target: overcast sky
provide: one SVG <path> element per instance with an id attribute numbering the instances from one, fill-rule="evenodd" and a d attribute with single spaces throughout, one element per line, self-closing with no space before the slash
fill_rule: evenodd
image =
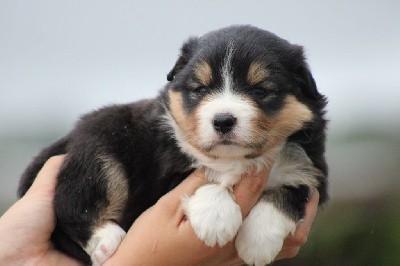
<path id="1" fill-rule="evenodd" d="M 332 121 L 332 128 L 359 123 L 361 117 L 368 121 L 400 121 L 400 1 L 219 1 L 213 0 L 191 1 L 168 1 L 44 0 L 38 1 L 0 0 L 0 133 L 10 134 L 14 131 L 39 130 L 56 121 L 61 127 L 70 128 L 79 115 L 107 104 L 127 102 L 155 95 L 166 81 L 166 75 L 176 60 L 180 46 L 189 36 L 203 34 L 211 30 L 233 24 L 250 24 L 269 30 L 290 41 L 304 46 L 315 79 L 322 93 L 327 95 L 330 101 L 328 115 Z"/>

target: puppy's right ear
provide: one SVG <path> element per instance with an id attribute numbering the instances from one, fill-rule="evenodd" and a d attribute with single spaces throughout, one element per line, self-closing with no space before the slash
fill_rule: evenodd
<path id="1" fill-rule="evenodd" d="M 198 38 L 196 37 L 191 37 L 186 43 L 185 42 L 181 48 L 181 53 L 173 68 L 167 75 L 167 79 L 168 81 L 172 81 L 178 72 L 182 70 L 189 61 L 190 59 L 193 55 L 196 48 L 198 44 Z"/>

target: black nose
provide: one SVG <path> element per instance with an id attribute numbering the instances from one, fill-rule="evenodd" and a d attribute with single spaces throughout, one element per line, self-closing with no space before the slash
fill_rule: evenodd
<path id="1" fill-rule="evenodd" d="M 230 114 L 216 114 L 213 120 L 213 125 L 215 130 L 220 133 L 225 134 L 231 131 L 234 127 L 236 123 L 237 119 L 237 118 Z"/>

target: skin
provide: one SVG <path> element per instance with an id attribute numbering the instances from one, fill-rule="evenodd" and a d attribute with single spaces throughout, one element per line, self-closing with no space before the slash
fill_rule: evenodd
<path id="1" fill-rule="evenodd" d="M 56 225 L 56 221 L 53 203 L 54 192 L 56 183 L 56 178 L 64 156 L 58 156 L 49 159 L 39 173 L 34 183 L 24 196 L 11 207 L 0 219 L 0 239 L 7 239 L 7 241 L 0 241 L 0 265 L 80 265 L 77 261 L 54 249 L 50 241 L 50 236 Z"/>
<path id="2" fill-rule="evenodd" d="M 157 203 L 141 215 L 134 223 L 114 255 L 104 265 L 164 265 L 170 263 L 174 265 L 241 265 L 241 261 L 237 256 L 233 241 L 222 248 L 217 247 L 211 248 L 204 245 L 195 235 L 190 223 L 185 219 L 184 214 L 180 207 L 181 198 L 185 195 L 191 195 L 200 186 L 208 182 L 201 172 L 195 172 L 178 186 L 160 199 Z M 8 241 L 0 241 L 0 265 L 82 265 L 75 260 L 54 249 L 50 241 L 50 237 L 56 222 L 53 201 L 57 175 L 63 160 L 63 156 L 56 156 L 49 159 L 41 170 L 32 186 L 25 195 L 10 208 L 0 219 L 0 238 Z M 237 202 L 240 206 L 244 217 L 249 213 L 259 197 L 267 181 L 268 168 L 258 175 L 244 176 L 240 182 L 236 185 L 233 192 Z M 306 240 L 318 207 L 318 193 L 314 193 L 306 207 L 306 216 L 304 220 L 298 227 L 294 235 L 287 238 L 282 250 L 276 259 L 282 259 L 294 257 Z"/>

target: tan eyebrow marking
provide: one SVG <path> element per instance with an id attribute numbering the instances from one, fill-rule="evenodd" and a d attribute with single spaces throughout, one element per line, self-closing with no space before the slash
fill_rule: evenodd
<path id="1" fill-rule="evenodd" d="M 211 67 L 208 62 L 204 61 L 202 61 L 196 65 L 195 70 L 195 74 L 197 78 L 201 84 L 207 86 L 211 84 L 212 80 L 212 71 Z"/>
<path id="2" fill-rule="evenodd" d="M 265 67 L 262 63 L 255 61 L 251 63 L 251 64 L 248 71 L 247 78 L 248 82 L 252 85 L 255 85 L 263 81 L 269 74 L 268 70 Z"/>

